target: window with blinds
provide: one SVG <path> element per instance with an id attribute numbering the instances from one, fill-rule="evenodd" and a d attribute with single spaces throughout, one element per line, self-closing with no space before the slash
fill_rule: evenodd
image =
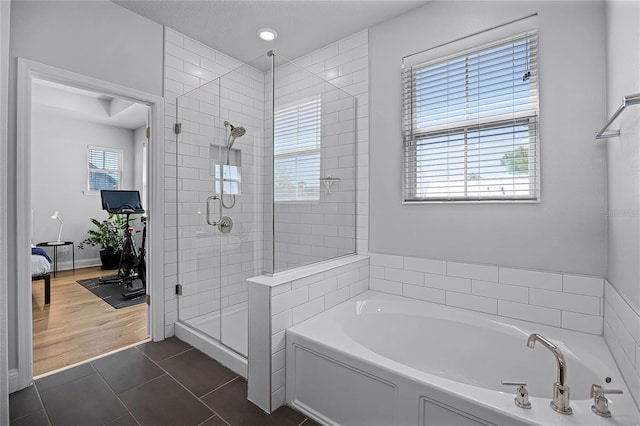
<path id="1" fill-rule="evenodd" d="M 117 150 L 113 150 L 105 148 L 93 147 L 89 147 L 88 152 L 88 191 L 111 190 L 116 190 L 120 189 L 121 172 L 122 162 L 122 152 Z"/>
<path id="2" fill-rule="evenodd" d="M 274 112 L 274 201 L 311 201 L 320 199 L 321 103 L 320 95 L 281 107 Z"/>
<path id="3" fill-rule="evenodd" d="M 442 59 L 403 68 L 404 198 L 406 202 L 494 200 L 539 200 L 539 172 L 537 38 L 535 31 Z"/>

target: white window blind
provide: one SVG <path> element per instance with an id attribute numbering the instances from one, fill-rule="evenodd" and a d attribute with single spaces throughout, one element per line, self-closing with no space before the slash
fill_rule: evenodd
<path id="1" fill-rule="evenodd" d="M 274 201 L 307 201 L 320 199 L 320 159 L 321 137 L 321 99 L 319 95 L 302 101 L 279 108 L 274 112 Z"/>
<path id="2" fill-rule="evenodd" d="M 88 152 L 88 191 L 111 190 L 116 190 L 120 188 L 122 156 L 122 151 L 110 150 L 106 148 L 89 147 Z"/>
<path id="3" fill-rule="evenodd" d="M 406 202 L 489 200 L 537 200 L 539 196 L 538 84 L 537 59 L 537 37 L 535 32 L 529 32 L 515 37 L 445 58 L 403 68 L 404 198 Z"/>

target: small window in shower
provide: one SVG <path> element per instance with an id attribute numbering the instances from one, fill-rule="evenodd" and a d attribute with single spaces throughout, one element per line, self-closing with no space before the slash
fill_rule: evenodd
<path id="1" fill-rule="evenodd" d="M 214 177 L 215 185 L 215 192 L 221 194 L 221 188 L 220 183 L 223 182 L 223 193 L 229 195 L 240 195 L 241 183 L 241 151 L 238 149 L 227 150 L 227 148 L 214 145 L 210 145 L 210 152 L 211 163 L 210 174 Z"/>
<path id="2" fill-rule="evenodd" d="M 274 201 L 278 202 L 297 201 L 318 201 L 320 197 L 321 100 L 321 96 L 315 96 L 278 107 L 274 114 Z"/>

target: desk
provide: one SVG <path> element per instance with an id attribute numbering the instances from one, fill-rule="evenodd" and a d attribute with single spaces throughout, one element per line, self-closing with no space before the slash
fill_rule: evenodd
<path id="1" fill-rule="evenodd" d="M 38 247 L 53 247 L 54 249 L 53 262 L 54 266 L 53 271 L 54 278 L 56 277 L 57 267 L 57 253 L 58 247 L 70 245 L 72 246 L 72 261 L 73 271 L 75 271 L 75 249 L 74 242 L 68 241 L 51 241 L 47 242 L 42 242 L 35 245 Z"/>

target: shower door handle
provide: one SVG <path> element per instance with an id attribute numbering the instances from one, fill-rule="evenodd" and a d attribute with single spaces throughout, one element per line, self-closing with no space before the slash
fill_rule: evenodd
<path id="1" fill-rule="evenodd" d="M 220 197 L 216 195 L 212 195 L 207 198 L 206 207 L 206 220 L 209 225 L 214 226 L 218 226 L 219 222 L 211 222 L 210 217 L 210 201 L 215 200 L 216 200 L 220 201 Z"/>

